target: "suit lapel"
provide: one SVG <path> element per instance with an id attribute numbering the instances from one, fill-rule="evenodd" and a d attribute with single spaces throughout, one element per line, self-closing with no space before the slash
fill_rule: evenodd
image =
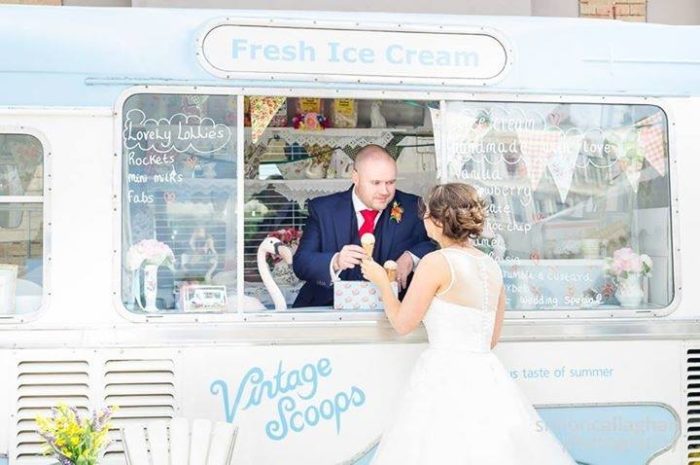
<path id="1" fill-rule="evenodd" d="M 381 264 L 390 258 L 391 246 L 393 242 L 393 237 L 398 224 L 390 219 L 391 213 L 391 207 L 393 204 L 394 200 L 393 200 L 382 213 L 376 228 L 375 229 L 375 235 L 378 239 L 378 243 L 377 247 L 379 251 L 375 251 L 374 256 L 375 261 Z"/>
<path id="2" fill-rule="evenodd" d="M 330 213 L 331 217 L 329 220 L 333 222 L 336 241 L 336 250 L 340 250 L 344 245 L 355 243 L 359 244 L 359 240 L 357 232 L 358 227 L 352 202 L 352 187 L 343 194 L 342 200 L 337 206 L 337 210 Z"/>

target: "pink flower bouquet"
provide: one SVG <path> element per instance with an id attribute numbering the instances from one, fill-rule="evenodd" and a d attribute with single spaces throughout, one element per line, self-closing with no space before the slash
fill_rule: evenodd
<path id="1" fill-rule="evenodd" d="M 629 247 L 625 247 L 615 251 L 613 257 L 606 260 L 606 273 L 611 276 L 616 280 L 626 279 L 629 275 L 650 276 L 653 263 L 650 257 L 644 253 L 640 255 L 636 253 Z"/>
<path id="2" fill-rule="evenodd" d="M 175 260 L 174 254 L 170 247 L 164 243 L 154 239 L 145 239 L 131 246 L 127 253 L 127 268 L 132 271 L 139 269 L 143 263 L 147 264 L 160 266 L 163 265 L 173 269 Z"/>

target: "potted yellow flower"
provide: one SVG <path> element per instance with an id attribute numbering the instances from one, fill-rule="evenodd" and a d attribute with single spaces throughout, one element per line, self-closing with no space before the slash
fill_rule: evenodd
<path id="1" fill-rule="evenodd" d="M 110 426 L 109 420 L 116 409 L 115 407 L 108 407 L 99 411 L 95 411 L 89 419 L 80 415 L 77 408 L 68 406 L 60 403 L 57 407 L 53 408 L 51 417 L 38 416 L 36 420 L 38 431 L 45 441 L 45 455 L 55 455 L 61 465 L 96 465 L 103 451 L 109 443 L 108 433 Z"/>

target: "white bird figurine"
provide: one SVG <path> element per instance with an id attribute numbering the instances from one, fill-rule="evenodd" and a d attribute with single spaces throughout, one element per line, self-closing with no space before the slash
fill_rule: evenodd
<path id="1" fill-rule="evenodd" d="M 387 123 L 385 117 L 381 114 L 380 107 L 381 103 L 378 101 L 376 101 L 371 104 L 370 119 L 372 129 L 373 128 L 387 128 Z"/>
<path id="2" fill-rule="evenodd" d="M 283 311 L 287 309 L 287 304 L 283 294 L 273 278 L 268 264 L 266 258 L 268 254 L 281 256 L 286 263 L 292 265 L 293 255 L 292 250 L 281 241 L 274 237 L 266 237 L 261 243 L 258 248 L 257 257 L 257 262 L 259 274 L 273 301 L 276 311 Z"/>

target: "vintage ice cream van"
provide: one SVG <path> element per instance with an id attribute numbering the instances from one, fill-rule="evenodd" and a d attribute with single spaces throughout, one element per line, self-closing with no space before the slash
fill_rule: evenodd
<path id="1" fill-rule="evenodd" d="M 424 331 L 397 337 L 380 309 L 363 304 L 361 291 L 325 307 L 293 306 L 302 285 L 290 262 L 307 220 L 309 199 L 350 189 L 353 157 L 365 144 L 380 144 L 397 160 L 399 189 L 420 196 L 438 182 L 459 181 L 474 184 L 489 202 L 489 228 L 475 244 L 500 262 L 507 292 L 506 323 L 496 353 L 552 431 L 580 464 L 700 464 L 700 325 L 700 287 L 693 286 L 700 218 L 696 210 L 700 107 L 700 28 L 567 19 L 248 11 L 0 7 L 0 399 L 0 452 L 12 464 L 46 463 L 34 419 L 61 401 L 82 409 L 118 404 L 113 441 L 103 463 L 125 463 L 117 427 L 173 417 L 223 419 L 240 427 L 233 464 L 367 464 L 418 354 L 427 346 Z"/>

